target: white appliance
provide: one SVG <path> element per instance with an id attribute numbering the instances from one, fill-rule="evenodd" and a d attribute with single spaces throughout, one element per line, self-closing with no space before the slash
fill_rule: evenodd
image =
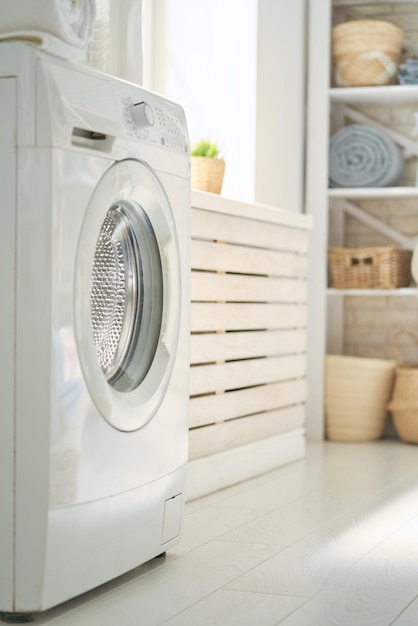
<path id="1" fill-rule="evenodd" d="M 0 426 L 0 611 L 14 614 L 41 611 L 117 576 L 162 553 L 179 540 L 182 524 L 188 439 L 189 303 L 189 228 L 190 194 L 188 136 L 181 107 L 130 83 L 46 55 L 21 42 L 0 45 L 1 158 L 2 226 L 0 230 L 1 356 L 0 394 L 2 407 Z"/>

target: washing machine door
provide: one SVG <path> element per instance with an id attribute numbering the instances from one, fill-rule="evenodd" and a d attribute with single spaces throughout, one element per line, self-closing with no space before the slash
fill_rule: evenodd
<path id="1" fill-rule="evenodd" d="M 88 205 L 80 236 L 76 262 L 75 307 L 75 322 L 78 350 L 84 378 L 94 404 L 104 419 L 119 430 L 130 431 L 141 427 L 153 416 L 164 397 L 174 363 L 180 322 L 180 258 L 174 218 L 165 192 L 154 173 L 146 164 L 133 160 L 117 162 L 107 170 L 97 186 Z"/>

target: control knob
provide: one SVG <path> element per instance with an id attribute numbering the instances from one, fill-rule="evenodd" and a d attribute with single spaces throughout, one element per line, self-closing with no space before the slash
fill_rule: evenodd
<path id="1" fill-rule="evenodd" d="M 135 125 L 135 127 L 139 128 L 152 126 L 154 123 L 154 118 L 153 113 L 151 107 L 147 103 L 143 102 L 138 102 L 130 106 L 130 111 L 132 119 Z"/>

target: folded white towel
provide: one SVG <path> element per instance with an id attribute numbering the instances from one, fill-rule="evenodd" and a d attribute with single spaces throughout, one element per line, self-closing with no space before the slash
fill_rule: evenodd
<path id="1" fill-rule="evenodd" d="M 74 59 L 82 58 L 92 35 L 96 12 L 95 0 L 0 0 L 0 41 L 19 40 L 28 42 L 59 57 Z"/>

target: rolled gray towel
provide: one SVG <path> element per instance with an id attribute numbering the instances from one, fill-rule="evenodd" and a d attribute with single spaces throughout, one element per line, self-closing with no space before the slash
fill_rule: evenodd
<path id="1" fill-rule="evenodd" d="M 354 124 L 342 128 L 331 137 L 329 148 L 329 183 L 331 187 L 382 187 L 396 185 L 402 177 L 404 161 L 400 150 L 393 141 L 376 129 L 363 125 Z"/>

